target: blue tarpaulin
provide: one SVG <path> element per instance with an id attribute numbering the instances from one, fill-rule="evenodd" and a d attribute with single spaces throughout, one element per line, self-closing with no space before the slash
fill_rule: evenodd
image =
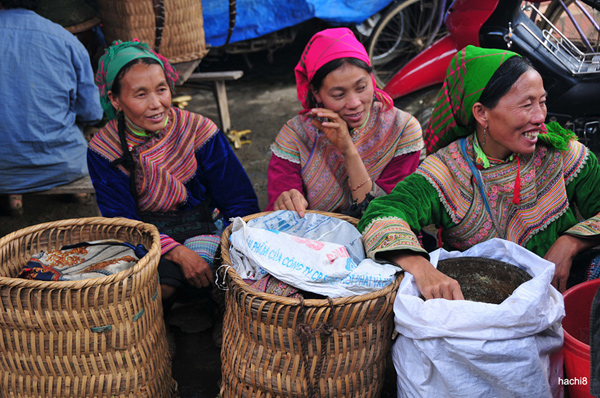
<path id="1" fill-rule="evenodd" d="M 284 28 L 293 26 L 313 18 L 317 18 L 333 24 L 343 25 L 362 22 L 388 5 L 392 0 L 237 0 L 235 26 L 230 43 L 259 37 Z M 202 0 L 205 36 L 206 42 L 212 46 L 218 46 L 225 43 L 229 27 L 229 0 Z"/>

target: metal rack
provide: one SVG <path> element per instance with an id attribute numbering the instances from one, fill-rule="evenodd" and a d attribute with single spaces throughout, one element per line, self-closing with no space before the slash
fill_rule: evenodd
<path id="1" fill-rule="evenodd" d="M 574 75 L 583 75 L 600 73 L 600 53 L 596 52 L 590 52 L 584 53 L 570 40 L 541 12 L 536 7 L 531 4 L 527 4 L 522 7 L 523 11 L 532 11 L 532 18 L 539 16 L 550 29 L 541 29 L 542 37 L 535 33 L 526 24 L 520 23 L 513 29 L 521 27 L 533 37 L 537 41 L 561 64 Z M 513 30 L 512 26 L 509 26 L 509 33 L 506 38 L 510 48 L 510 43 Z"/>

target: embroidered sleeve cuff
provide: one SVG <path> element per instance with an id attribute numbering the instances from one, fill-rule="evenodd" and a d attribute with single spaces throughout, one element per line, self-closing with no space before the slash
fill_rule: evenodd
<path id="1" fill-rule="evenodd" d="M 566 231 L 567 234 L 585 237 L 600 235 L 600 214 L 597 215 L 582 222 L 577 224 Z"/>
<path id="2" fill-rule="evenodd" d="M 163 255 L 176 247 L 180 245 L 181 244 L 174 240 L 172 238 L 165 234 L 160 234 L 161 242 L 161 255 Z"/>
<path id="3" fill-rule="evenodd" d="M 366 252 L 368 257 L 375 259 L 376 254 L 387 251 L 400 250 L 409 250 L 421 253 L 427 253 L 420 245 L 417 236 L 413 233 L 408 224 L 403 220 L 396 218 L 387 218 L 383 219 L 376 219 L 367 227 L 363 235 L 363 240 Z"/>

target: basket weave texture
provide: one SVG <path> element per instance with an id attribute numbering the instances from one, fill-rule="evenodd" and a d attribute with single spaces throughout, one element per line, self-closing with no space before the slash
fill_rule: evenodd
<path id="1" fill-rule="evenodd" d="M 164 9 L 164 18 L 161 43 L 158 52 L 174 64 L 203 58 L 207 53 L 203 23 L 202 4 L 201 0 L 159 0 Z M 137 39 L 148 44 L 151 48 L 156 49 L 156 14 L 153 4 L 154 0 L 97 0 L 103 25 L 103 31 L 108 44 L 116 40 L 128 40 Z"/>
<path id="2" fill-rule="evenodd" d="M 223 328 L 223 344 L 221 353 L 222 369 L 222 384 L 221 393 L 223 398 L 270 397 L 301 398 L 324 397 L 337 398 L 354 397 L 358 398 L 379 397 L 383 386 L 386 358 L 390 346 L 394 326 L 393 317 L 393 303 L 401 280 L 401 276 L 392 284 L 376 292 L 362 295 L 332 299 L 296 299 L 260 292 L 243 281 L 232 267 L 227 267 L 226 276 L 226 309 Z M 221 243 L 223 265 L 231 265 L 229 246 L 230 226 L 223 233 Z M 355 225 L 358 220 L 338 214 L 323 212 L 315 212 L 348 221 Z M 245 222 L 269 213 L 265 212 L 245 217 Z"/>
<path id="3" fill-rule="evenodd" d="M 157 267 L 160 255 L 160 238 L 155 226 L 127 219 L 94 217 L 59 221 L 41 224 L 16 231 L 0 239 L 0 361 L 0 396 L 15 397 L 173 397 L 176 384 L 172 377 L 159 291 Z M 132 267 L 115 275 L 77 281 L 52 282 L 14 278 L 32 255 L 41 251 L 58 249 L 67 244 L 98 239 L 117 239 L 143 245 L 150 251 Z"/>

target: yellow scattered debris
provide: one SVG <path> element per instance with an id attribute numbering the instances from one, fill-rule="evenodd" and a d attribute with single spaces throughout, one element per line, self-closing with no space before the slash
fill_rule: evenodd
<path id="1" fill-rule="evenodd" d="M 244 144 L 250 144 L 252 140 L 242 140 L 241 138 L 246 135 L 252 132 L 250 131 L 252 130 L 245 130 L 239 131 L 235 130 L 231 130 L 227 135 L 228 139 L 232 142 L 235 149 L 239 149 Z"/>

